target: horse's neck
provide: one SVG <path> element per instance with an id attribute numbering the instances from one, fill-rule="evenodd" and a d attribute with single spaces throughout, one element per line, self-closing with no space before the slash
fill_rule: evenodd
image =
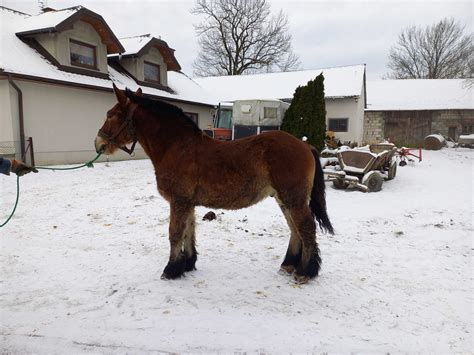
<path id="1" fill-rule="evenodd" d="M 159 126 L 151 124 L 149 119 L 147 123 L 138 128 L 138 139 L 140 144 L 155 166 L 158 167 L 169 149 L 176 145 L 185 146 L 189 146 L 196 140 L 199 138 L 199 134 L 186 127 L 179 126 L 179 123 Z"/>

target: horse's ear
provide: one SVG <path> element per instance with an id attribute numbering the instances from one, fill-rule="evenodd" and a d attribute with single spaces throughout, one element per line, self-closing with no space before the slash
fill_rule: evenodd
<path id="1" fill-rule="evenodd" d="M 142 89 L 140 88 L 138 88 L 135 94 L 135 95 L 140 96 L 142 96 Z"/>
<path id="2" fill-rule="evenodd" d="M 113 82 L 113 89 L 117 98 L 118 101 L 121 106 L 125 107 L 127 103 L 127 98 L 123 92 L 124 91 L 122 91 L 116 87 L 116 86 Z"/>

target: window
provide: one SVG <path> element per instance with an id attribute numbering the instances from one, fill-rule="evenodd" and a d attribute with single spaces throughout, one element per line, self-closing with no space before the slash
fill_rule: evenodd
<path id="1" fill-rule="evenodd" d="M 339 118 L 335 119 L 329 119 L 329 128 L 328 130 L 336 132 L 347 132 L 348 130 L 348 118 Z"/>
<path id="2" fill-rule="evenodd" d="M 156 64 L 144 61 L 144 80 L 157 83 L 161 83 L 160 72 L 160 66 Z"/>
<path id="3" fill-rule="evenodd" d="M 83 67 L 91 69 L 97 69 L 96 54 L 96 47 L 91 45 L 74 40 L 70 39 L 70 55 L 71 65 Z"/>
<path id="4" fill-rule="evenodd" d="M 198 124 L 198 115 L 197 113 L 185 112 L 185 115 L 189 117 L 192 121 L 196 123 L 197 126 Z"/>
<path id="5" fill-rule="evenodd" d="M 264 118 L 272 119 L 276 119 L 277 117 L 277 112 L 278 114 L 277 108 L 271 107 L 264 107 Z"/>
<path id="6" fill-rule="evenodd" d="M 215 126 L 216 128 L 220 128 L 231 129 L 232 125 L 232 110 L 230 109 L 223 109 L 221 108 L 218 112 L 218 116 L 216 125 Z"/>
<path id="7" fill-rule="evenodd" d="M 252 106 L 250 105 L 242 105 L 241 108 L 241 112 L 247 114 L 251 112 L 251 110 Z"/>

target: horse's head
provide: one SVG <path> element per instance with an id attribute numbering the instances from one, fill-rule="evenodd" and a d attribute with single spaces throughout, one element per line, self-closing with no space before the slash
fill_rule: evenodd
<path id="1" fill-rule="evenodd" d="M 129 100 L 126 95 L 113 84 L 113 87 L 118 103 L 107 112 L 106 120 L 102 127 L 99 129 L 98 134 L 95 140 L 95 148 L 98 153 L 113 154 L 117 149 L 121 149 L 130 154 L 132 153 L 137 140 L 133 115 L 137 106 L 137 105 Z M 143 93 L 139 87 L 135 95 L 140 95 Z M 131 148 L 126 147 L 127 144 L 132 144 Z"/>

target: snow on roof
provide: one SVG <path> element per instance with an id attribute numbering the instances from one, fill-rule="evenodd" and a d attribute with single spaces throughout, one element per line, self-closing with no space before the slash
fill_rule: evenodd
<path id="1" fill-rule="evenodd" d="M 133 78 L 131 78 L 125 74 L 120 72 L 109 66 L 109 76 L 120 89 L 124 89 L 126 87 L 135 92 L 140 86 L 144 94 L 148 94 L 170 99 L 200 103 L 213 106 L 217 105 L 218 101 L 201 88 L 197 83 L 181 72 L 168 71 L 168 86 L 176 93 L 174 94 L 161 90 L 145 86 L 138 85 Z M 111 81 L 108 81 L 108 87 L 112 86 Z"/>
<path id="2" fill-rule="evenodd" d="M 63 82 L 86 85 L 101 88 L 112 88 L 112 81 L 95 77 L 67 72 L 60 70 L 15 35 L 23 25 L 28 16 L 0 6 L 0 22 L 1 26 L 0 37 L 0 72 L 10 73 Z M 186 75 L 169 71 L 168 76 L 168 85 L 176 94 L 149 87 L 143 86 L 142 89 L 144 93 L 159 97 L 210 105 L 218 104 L 218 100 L 210 95 Z M 122 89 L 126 86 L 133 90 L 138 88 L 137 83 L 131 78 L 108 66 L 109 77 Z"/>
<path id="3" fill-rule="evenodd" d="M 22 32 L 33 31 L 43 29 L 53 28 L 61 23 L 78 11 L 83 7 L 77 6 L 75 7 L 59 10 L 51 11 L 32 16 L 28 16 L 18 23 L 16 28 L 16 32 Z"/>
<path id="4" fill-rule="evenodd" d="M 322 72 L 325 79 L 325 98 L 357 97 L 361 95 L 364 79 L 365 65 L 354 65 L 352 66 L 287 72 L 232 76 L 224 76 L 195 78 L 195 81 L 210 92 L 219 97 L 221 101 L 231 101 L 249 99 L 292 99 L 295 89 L 299 86 L 306 85 L 308 81 L 312 80 Z"/>
<path id="5" fill-rule="evenodd" d="M 367 111 L 373 111 L 396 110 L 430 110 L 453 109 L 474 109 L 474 103 L 471 89 L 466 86 L 465 80 L 461 79 L 405 79 L 401 80 L 389 80 L 367 81 Z"/>
<path id="6" fill-rule="evenodd" d="M 149 34 L 143 34 L 145 35 L 136 36 L 132 37 L 122 38 L 119 39 L 125 49 L 125 52 L 121 54 L 123 55 L 129 55 L 138 53 L 145 45 L 153 39 L 153 37 Z"/>

